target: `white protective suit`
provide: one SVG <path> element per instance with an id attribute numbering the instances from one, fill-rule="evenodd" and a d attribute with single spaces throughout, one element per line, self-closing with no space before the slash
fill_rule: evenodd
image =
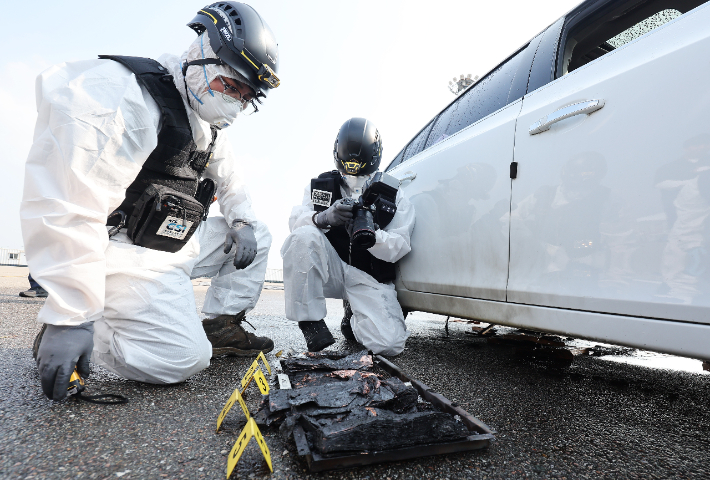
<path id="1" fill-rule="evenodd" d="M 353 313 L 351 324 L 356 340 L 376 354 L 395 355 L 402 353 L 408 333 L 393 283 L 380 283 L 370 275 L 342 261 L 322 230 L 313 225 L 312 217 L 315 212 L 311 196 L 311 187 L 307 185 L 302 204 L 293 208 L 289 220 L 290 233 L 282 247 L 286 318 L 295 321 L 317 321 L 326 317 L 326 298 L 341 298 L 349 300 Z M 378 259 L 394 263 L 411 251 L 410 238 L 415 222 L 415 213 L 412 205 L 399 191 L 396 199 L 397 211 L 393 219 L 385 228 L 376 231 L 376 244 L 368 251 Z M 340 186 L 343 198 L 351 198 L 350 189 L 346 186 Z"/>
<path id="2" fill-rule="evenodd" d="M 249 196 L 237 172 L 234 154 L 224 132 L 219 133 L 213 157 L 203 175 L 215 179 L 222 217 L 211 218 L 204 222 L 183 249 L 173 254 L 133 245 L 123 231 L 109 240 L 106 224 L 107 215 L 120 205 L 127 189 L 156 145 L 161 113 L 158 106 L 129 69 L 112 60 L 99 59 L 58 64 L 42 73 L 36 83 L 38 115 L 33 144 L 26 163 L 24 191 L 20 215 L 28 263 L 33 276 L 50 294 L 39 314 L 39 322 L 58 325 L 76 325 L 89 321 L 95 321 L 93 361 L 128 379 L 156 383 L 178 383 L 208 366 L 212 351 L 196 309 L 190 277 L 215 275 L 202 311 L 210 317 L 253 309 L 262 289 L 271 237 L 265 225 L 256 220 Z M 235 249 L 228 256 L 221 251 L 229 224 L 237 218 L 253 224 L 259 249 L 255 261 L 245 270 L 236 270 L 232 264 Z M 197 147 L 206 150 L 211 137 L 209 125 L 200 119 L 187 104 L 179 57 L 165 54 L 158 61 L 168 69 L 183 97 Z"/>

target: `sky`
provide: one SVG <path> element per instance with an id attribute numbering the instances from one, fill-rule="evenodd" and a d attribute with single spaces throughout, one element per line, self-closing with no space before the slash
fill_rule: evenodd
<path id="1" fill-rule="evenodd" d="M 435 114 L 454 99 L 447 82 L 459 74 L 483 75 L 577 4 L 579 0 L 548 0 L 541 2 L 514 0 L 483 2 L 441 0 L 434 2 L 387 0 L 332 1 L 254 0 L 249 2 L 271 27 L 279 44 L 281 87 L 272 91 L 258 114 L 239 118 L 227 131 L 243 171 L 257 216 L 268 225 L 273 237 L 268 268 L 281 268 L 280 248 L 288 234 L 288 219 L 292 206 L 300 203 L 309 179 L 334 167 L 332 149 L 339 127 L 350 117 L 366 117 L 378 127 L 384 146 L 382 169 Z M 163 53 L 182 54 L 196 36 L 187 24 L 204 4 L 185 0 L 165 2 L 124 0 L 120 2 L 97 0 L 92 2 L 36 0 L 12 14 L 1 30 L 0 83 L 0 207 L 5 218 L 0 233 L 0 247 L 23 248 L 18 211 L 22 194 L 25 160 L 30 149 L 36 117 L 35 77 L 53 64 L 93 58 L 100 54 L 116 54 L 157 58 Z"/>

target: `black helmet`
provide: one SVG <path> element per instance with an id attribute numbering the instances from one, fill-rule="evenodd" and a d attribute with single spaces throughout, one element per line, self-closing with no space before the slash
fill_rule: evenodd
<path id="1" fill-rule="evenodd" d="M 224 1 L 205 6 L 188 25 L 200 35 L 207 30 L 212 49 L 219 58 L 193 61 L 188 65 L 202 65 L 211 63 L 228 65 L 242 75 L 256 92 L 257 97 L 265 97 L 270 88 L 278 88 L 280 81 L 276 74 L 278 70 L 278 45 L 270 28 L 253 8 L 246 4 L 230 1 Z M 187 70 L 187 62 L 182 69 Z"/>
<path id="2" fill-rule="evenodd" d="M 373 123 L 363 118 L 353 118 L 346 121 L 341 127 L 335 141 L 333 153 L 336 166 L 341 173 L 351 175 L 368 175 L 378 170 L 382 155 L 382 141 L 377 129 Z"/>

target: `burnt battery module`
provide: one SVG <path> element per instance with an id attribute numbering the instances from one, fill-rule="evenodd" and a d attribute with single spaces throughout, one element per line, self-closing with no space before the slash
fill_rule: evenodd
<path id="1" fill-rule="evenodd" d="M 349 355 L 341 352 L 322 352 L 301 354 L 280 361 L 290 388 L 274 388 L 264 399 L 255 418 L 258 423 L 268 426 L 278 426 L 283 437 L 293 440 L 299 454 L 313 472 L 486 448 L 494 438 L 490 429 L 486 425 L 422 383 L 412 378 L 383 357 L 363 351 Z"/>

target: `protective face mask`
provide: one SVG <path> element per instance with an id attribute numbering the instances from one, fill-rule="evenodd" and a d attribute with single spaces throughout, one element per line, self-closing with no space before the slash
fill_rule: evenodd
<path id="1" fill-rule="evenodd" d="M 357 199 L 362 195 L 364 186 L 370 179 L 372 175 L 355 176 L 353 175 L 341 175 L 345 183 L 350 191 L 351 198 Z"/>
<path id="2" fill-rule="evenodd" d="M 236 119 L 243 109 L 243 103 L 239 100 L 222 93 L 209 89 L 200 96 L 196 106 L 197 114 L 206 122 L 221 129 L 230 126 Z"/>

